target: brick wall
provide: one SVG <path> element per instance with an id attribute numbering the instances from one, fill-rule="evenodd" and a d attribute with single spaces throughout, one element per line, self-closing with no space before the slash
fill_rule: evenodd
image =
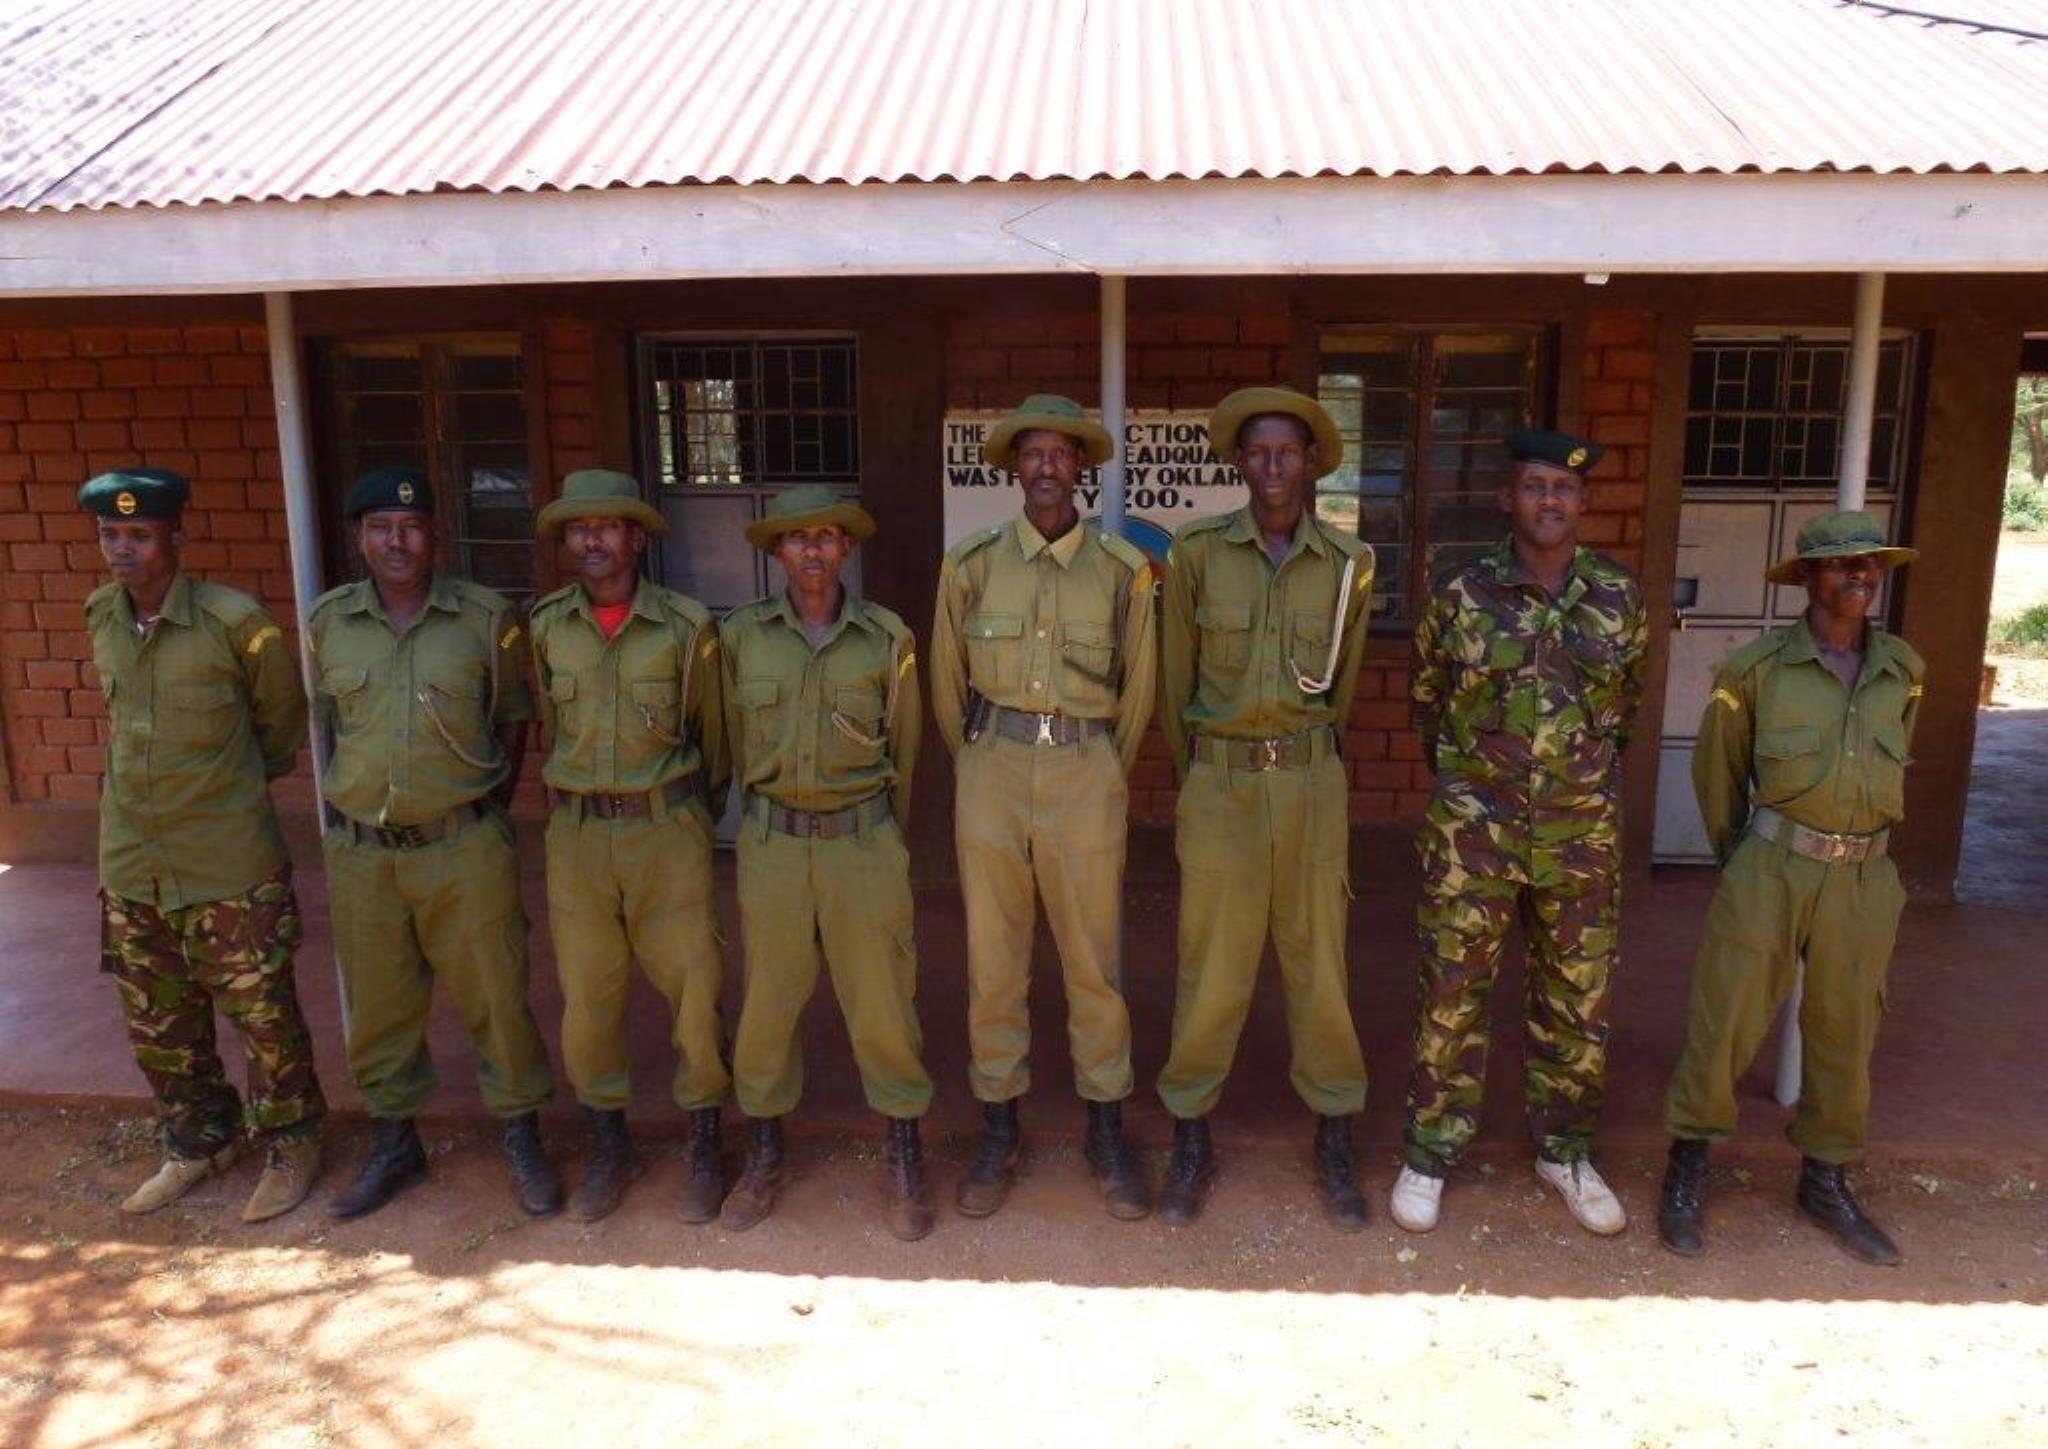
<path id="1" fill-rule="evenodd" d="M 1635 570 L 1641 567 L 1654 352 L 1648 314 L 1618 311 L 1592 314 L 1586 321 L 1580 404 L 1589 436 L 1611 445 L 1592 481 L 1584 540 Z M 1135 314 L 1128 318 L 1127 395 L 1131 408 L 1206 411 L 1234 387 L 1289 379 L 1292 321 L 1285 315 Z M 1091 407 L 1099 405 L 1098 321 L 1093 313 L 954 318 L 948 332 L 948 408 L 1007 408 L 1035 390 L 1065 393 Z M 1409 647 L 1405 636 L 1374 636 L 1369 642 L 1344 743 L 1350 782 L 1349 814 L 1354 821 L 1413 819 L 1426 807 L 1431 777 L 1408 719 Z M 1164 822 L 1172 817 L 1175 789 L 1163 738 L 1156 728 L 1149 734 L 1132 780 L 1131 809 L 1135 818 Z"/>

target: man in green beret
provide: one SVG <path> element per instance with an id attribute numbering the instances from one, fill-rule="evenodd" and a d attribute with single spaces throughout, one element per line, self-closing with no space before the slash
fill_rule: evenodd
<path id="1" fill-rule="evenodd" d="M 1417 843 L 1424 879 L 1417 921 L 1422 967 L 1414 1062 L 1408 1087 L 1404 1160 L 1390 1204 L 1397 1224 L 1417 1233 L 1436 1226 L 1445 1179 L 1464 1155 L 1478 1127 L 1488 1038 L 1488 1005 L 1506 937 L 1519 918 L 1526 947 L 1524 1096 L 1539 1178 L 1558 1192 L 1581 1225 L 1601 1236 L 1623 1231 L 1627 1215 L 1589 1159 L 1590 1143 L 1605 1094 L 1608 990 L 1619 946 L 1621 757 L 1642 687 L 1648 630 L 1639 587 L 1625 569 L 1577 544 L 1588 473 L 1605 448 L 1561 433 L 1518 427 L 1508 438 L 1509 471 L 1497 494 L 1510 536 L 1490 553 L 1454 568 L 1439 581 L 1415 631 L 1412 686 L 1416 724 L 1437 782 Z"/>
<path id="2" fill-rule="evenodd" d="M 1802 1153 L 1796 1205 L 1857 1259 L 1880 1266 L 1901 1261 L 1895 1243 L 1861 1210 L 1844 1170 L 1863 1155 L 1869 1106 L 1869 1065 L 1883 1008 L 1885 980 L 1906 895 L 1887 849 L 1891 829 L 1904 814 L 1904 778 L 1923 688 L 1924 660 L 1908 643 L 1869 620 L 1886 569 L 1914 559 L 1914 550 L 1890 545 L 1869 513 L 1824 513 L 1799 529 L 1795 556 L 1767 571 L 1771 584 L 1805 586 L 1809 602 L 1803 617 L 1731 652 L 1719 669 L 1700 727 L 1692 776 L 1708 838 L 1723 869 L 1692 978 L 1685 1044 L 1667 1091 L 1664 1118 L 1673 1138 L 1660 1202 L 1659 1235 L 1666 1248 L 1685 1257 L 1703 1253 L 1707 1147 L 1736 1128 L 1735 1081 L 1748 1067 L 1804 965 L 1800 1099 L 1787 1135 Z"/>
<path id="3" fill-rule="evenodd" d="M 333 733 L 334 753 L 323 782 L 330 818 L 323 844 L 342 985 L 348 1066 L 374 1116 L 372 1148 L 355 1179 L 329 1203 L 329 1214 L 347 1220 L 376 1210 L 426 1172 L 426 1158 L 414 1121 L 438 1082 L 426 1046 L 430 991 L 437 978 L 452 999 L 479 1053 L 478 1081 L 484 1104 L 503 1124 L 503 1146 L 521 1205 L 531 1215 L 553 1214 L 563 1205 L 560 1178 L 541 1147 L 537 1111 L 553 1092 L 547 1057 L 528 1003 L 527 929 L 511 827 L 504 812 L 519 770 L 531 704 L 523 673 L 522 628 L 513 604 L 492 591 L 437 571 L 435 509 L 427 479 L 416 469 L 389 466 L 365 474 L 351 490 L 344 508 L 369 576 L 317 599 L 309 625 L 321 717 Z"/>
<path id="4" fill-rule="evenodd" d="M 185 479 L 167 470 L 133 469 L 98 475 L 79 489 L 79 505 L 95 516 L 98 546 L 113 578 L 86 599 L 86 623 L 111 726 L 100 809 L 101 967 L 115 977 L 135 1058 L 156 1099 L 165 1156 L 156 1173 L 121 1204 L 126 1213 L 154 1212 L 233 1163 L 243 1131 L 263 1152 L 265 1167 L 241 1217 L 247 1223 L 279 1216 L 304 1199 L 321 1167 L 319 1128 L 326 1109 L 294 983 L 293 952 L 303 930 L 267 782 L 289 773 L 306 727 L 306 699 L 292 651 L 277 622 L 253 598 L 180 570 Z M 248 1093 L 244 1104 L 226 1077 L 214 1036 L 217 1009 L 244 1037 Z"/>
<path id="5" fill-rule="evenodd" d="M 1179 970 L 1171 1049 L 1158 1092 L 1176 1122 L 1174 1150 L 1160 1204 L 1161 1220 L 1178 1225 L 1196 1220 L 1215 1172 L 1207 1121 L 1231 1066 L 1268 934 L 1279 956 L 1293 1056 L 1291 1081 L 1316 1118 L 1315 1187 L 1329 1222 L 1348 1232 L 1364 1227 L 1367 1208 L 1355 1182 L 1351 1119 L 1363 1109 L 1367 1076 L 1350 1008 L 1345 942 L 1348 919 L 1348 784 L 1339 750 L 1366 638 L 1375 562 L 1369 545 L 1315 517 L 1313 484 L 1342 463 L 1342 441 L 1331 418 L 1315 400 L 1281 387 L 1234 391 L 1219 404 L 1209 422 L 1210 449 L 1233 462 L 1248 489 L 1247 507 L 1188 525 L 1177 535 L 1168 561 L 1162 651 L 1162 721 L 1181 785 L 1176 812 L 1176 849 L 1181 871 Z"/>
<path id="6" fill-rule="evenodd" d="M 955 830 L 966 915 L 972 1088 L 984 1109 L 981 1150 L 958 1187 L 959 1211 L 976 1218 L 996 1212 L 1012 1184 L 1020 1152 L 1018 1100 L 1029 1087 L 1029 983 L 1037 898 L 1042 896 L 1062 968 L 1077 1089 L 1087 1106 L 1086 1157 L 1113 1217 L 1136 1220 L 1150 1214 L 1150 1194 L 1124 1136 L 1119 1105 L 1132 1091 L 1131 1028 L 1121 989 L 1120 933 L 1128 777 L 1150 718 L 1156 691 L 1154 572 L 1141 550 L 1081 519 L 1074 502 L 1083 469 L 1111 456 L 1109 433 L 1068 398 L 1037 394 L 995 425 L 983 449 L 986 463 L 1014 474 L 1024 507 L 1011 523 L 977 531 L 948 552 L 941 567 L 932 637 L 933 709 L 940 735 L 956 763 Z"/>
<path id="7" fill-rule="evenodd" d="M 788 581 L 783 592 L 734 609 L 720 627 L 728 735 L 745 805 L 738 860 L 745 988 L 732 1074 L 739 1106 L 750 1120 L 746 1169 L 724 1204 L 721 1222 L 732 1231 L 748 1229 L 770 1213 L 786 1170 L 780 1120 L 797 1106 L 804 1080 L 798 1032 L 823 956 L 849 1032 L 867 1103 L 886 1119 L 887 1227 L 898 1239 L 915 1240 L 932 1231 L 935 1208 L 921 1153 L 919 1122 L 932 1097 L 915 1006 L 916 958 L 906 830 L 921 717 L 912 634 L 897 615 L 856 596 L 840 581 L 844 564 L 876 525 L 865 511 L 822 485 L 783 491 L 747 532 L 748 540 L 777 559 Z"/>
<path id="8" fill-rule="evenodd" d="M 541 539 L 558 537 L 578 580 L 538 601 L 530 618 L 541 713 L 551 745 L 543 774 L 554 798 L 546 836 L 549 921 L 564 998 L 563 1059 L 586 1118 L 585 1173 L 569 1204 L 570 1217 L 589 1222 L 611 1213 L 641 1166 L 624 1117 L 631 1093 L 626 1013 L 634 957 L 670 1005 L 677 1064 L 672 1090 L 690 1122 L 683 1218 L 699 1225 L 717 1217 L 726 1189 L 720 1149 L 720 1107 L 729 1085 L 719 1004 L 724 968 L 714 929 L 711 801 L 723 802 L 729 777 L 716 624 L 702 604 L 654 584 L 639 573 L 649 535 L 667 527 L 629 474 L 593 469 L 571 473 L 535 522 Z"/>

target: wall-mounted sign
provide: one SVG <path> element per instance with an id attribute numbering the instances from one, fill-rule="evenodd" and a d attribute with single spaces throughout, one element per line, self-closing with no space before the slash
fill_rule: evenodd
<path id="1" fill-rule="evenodd" d="M 1231 467 L 1213 457 L 1207 443 L 1207 413 L 1133 412 L 1126 415 L 1126 536 L 1156 557 L 1163 557 L 1169 536 L 1188 522 L 1243 506 L 1246 492 Z M 982 445 L 990 427 L 1003 415 L 998 410 L 948 413 L 943 430 L 944 528 L 948 547 L 975 529 L 1007 522 L 1020 511 L 1021 501 L 1010 474 L 982 463 Z M 1084 516 L 1101 512 L 1099 473 L 1092 469 L 1084 473 L 1076 501 Z"/>

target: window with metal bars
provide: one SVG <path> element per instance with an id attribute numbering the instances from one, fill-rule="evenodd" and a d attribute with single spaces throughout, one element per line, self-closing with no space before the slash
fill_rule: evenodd
<path id="1" fill-rule="evenodd" d="M 1848 339 L 1797 335 L 1729 336 L 1705 334 L 1695 337 L 1692 347 L 1685 436 L 1684 481 L 1687 486 L 1773 489 L 1833 486 L 1836 480 L 1848 370 Z M 1909 339 L 1893 338 L 1881 341 L 1868 486 L 1881 491 L 1899 486 L 1910 368 Z"/>
<path id="2" fill-rule="evenodd" d="M 326 425 L 336 484 L 331 506 L 338 537 L 348 534 L 341 506 L 353 479 L 376 467 L 405 463 L 426 472 L 434 492 L 444 568 L 523 601 L 535 591 L 535 561 L 531 475 L 523 363 L 518 337 L 484 336 L 453 339 L 396 339 L 332 344 L 323 358 L 328 379 Z M 350 546 L 336 562 L 358 578 L 363 567 Z"/>
<path id="3" fill-rule="evenodd" d="M 1495 546 L 1506 531 L 1494 493 L 1509 468 L 1505 437 L 1518 422 L 1540 414 L 1549 343 L 1539 328 L 1434 329 L 1341 326 L 1322 329 L 1317 394 L 1345 438 L 1345 463 L 1317 485 L 1317 514 L 1373 544 L 1377 561 L 1373 615 L 1375 624 L 1410 625 L 1440 571 Z"/>
<path id="4" fill-rule="evenodd" d="M 856 343 L 852 338 L 804 336 L 699 337 L 653 336 L 642 339 L 643 398 L 651 413 L 658 486 L 685 489 L 769 488 L 807 483 L 858 484 L 859 468 Z"/>

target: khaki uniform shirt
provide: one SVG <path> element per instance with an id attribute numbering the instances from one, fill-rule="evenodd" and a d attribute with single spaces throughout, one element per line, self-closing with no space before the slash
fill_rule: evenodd
<path id="1" fill-rule="evenodd" d="M 553 592 L 536 603 L 530 621 L 541 717 L 552 742 L 543 777 L 554 789 L 584 794 L 646 793 L 701 768 L 711 799 L 721 799 L 731 770 L 726 741 L 718 635 L 712 616 L 700 603 L 641 578 L 627 620 L 609 640 L 598 626 L 581 583 Z"/>
<path id="2" fill-rule="evenodd" d="M 1611 802 L 1620 757 L 1641 691 L 1647 651 L 1647 622 L 1638 586 L 1625 569 L 1588 550 L 1578 549 L 1558 593 L 1552 595 L 1524 569 L 1510 542 L 1452 572 L 1436 589 L 1415 630 L 1412 693 L 1416 726 L 1441 783 L 1480 790 L 1500 804 L 1575 811 Z"/>
<path id="3" fill-rule="evenodd" d="M 289 771 L 306 732 L 307 704 L 292 650 L 275 621 L 254 598 L 180 573 L 171 584 L 160 613 L 145 633 L 138 632 L 132 601 L 119 584 L 103 585 L 86 600 L 85 611 L 95 665 L 112 724 L 100 810 L 101 883 L 110 894 L 167 911 L 244 894 L 288 863 L 266 784 Z"/>
<path id="4" fill-rule="evenodd" d="M 1109 720 L 1125 774 L 1135 762 L 1154 703 L 1157 670 L 1152 567 L 1140 550 L 1091 523 L 1078 525 L 1051 543 L 1021 514 L 1013 523 L 975 533 L 949 552 L 942 561 L 932 638 L 933 711 L 940 734 L 951 754 L 962 748 L 969 687 L 994 704 L 1022 711 Z"/>
<path id="5" fill-rule="evenodd" d="M 1753 806 L 1767 806 L 1810 828 L 1833 833 L 1869 833 L 1903 818 L 1905 769 L 1923 690 L 1924 661 L 1907 642 L 1871 623 L 1866 629 L 1863 666 L 1852 691 L 1824 663 L 1805 618 L 1736 649 L 1722 665 L 1704 712 L 1692 768 L 1696 795 L 1716 857 L 1726 862 L 1744 833 Z"/>
<path id="6" fill-rule="evenodd" d="M 1161 671 L 1162 721 L 1179 776 L 1185 779 L 1192 739 L 1199 733 L 1230 738 L 1276 738 L 1327 725 L 1341 731 L 1349 713 L 1366 637 L 1375 561 L 1371 547 L 1304 512 L 1285 558 L 1275 567 L 1248 508 L 1190 524 L 1177 535 L 1167 565 Z M 1319 680 L 1328 662 L 1334 623 L 1343 614 L 1341 650 L 1327 688 L 1311 693 L 1302 688 L 1297 675 Z M 1338 598 L 1346 560 L 1354 563 L 1349 595 Z"/>
<path id="7" fill-rule="evenodd" d="M 425 825 L 495 789 L 510 772 L 494 733 L 498 725 L 531 720 L 534 711 L 523 671 L 522 629 L 515 606 L 499 594 L 467 581 L 437 574 L 420 615 L 402 633 L 394 628 L 368 578 L 329 592 L 314 603 L 311 638 L 322 722 L 335 730 L 334 756 L 324 776 L 324 796 L 342 814 L 369 825 Z"/>
<path id="8" fill-rule="evenodd" d="M 838 619 L 814 650 L 785 594 L 762 599 L 732 610 L 720 627 L 728 728 L 734 771 L 744 790 L 794 810 L 829 813 L 888 790 L 897 825 L 907 828 L 911 785 L 922 720 L 912 636 L 898 615 L 846 593 Z"/>

